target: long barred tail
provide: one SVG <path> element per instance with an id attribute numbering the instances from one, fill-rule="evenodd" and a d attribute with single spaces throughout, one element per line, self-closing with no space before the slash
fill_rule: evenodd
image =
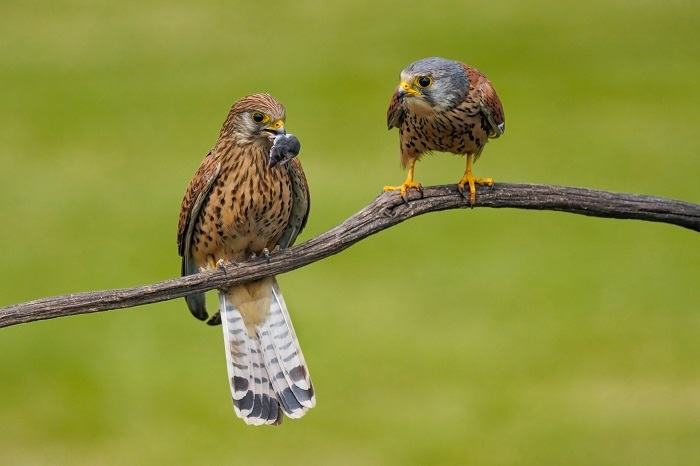
<path id="1" fill-rule="evenodd" d="M 269 424 L 276 425 L 282 422 L 284 413 L 291 418 L 298 418 L 304 415 L 308 409 L 315 406 L 315 397 L 312 382 L 283 298 L 275 278 L 271 277 L 255 282 L 231 288 L 228 292 L 220 291 L 219 297 L 226 352 L 227 365 L 235 413 L 248 424 L 257 425 Z"/>

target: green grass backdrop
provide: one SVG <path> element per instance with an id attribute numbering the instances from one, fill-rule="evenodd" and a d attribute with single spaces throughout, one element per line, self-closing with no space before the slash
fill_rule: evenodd
<path id="1" fill-rule="evenodd" d="M 439 464 L 700 465 L 700 244 L 696 233 L 669 225 L 589 218 L 560 213 L 478 209 L 429 214 L 372 237 L 341 254 L 279 278 L 317 389 L 318 405 L 303 420 L 287 421 L 279 428 L 251 428 L 235 417 L 229 397 L 221 333 L 191 318 L 182 300 L 131 309 L 27 324 L 0 329 L 0 464 L 132 465 L 173 464 Z M 171 278 L 180 273 L 175 238 L 180 201 L 191 176 L 214 143 L 231 103 L 249 92 L 270 92 L 286 106 L 288 130 L 299 136 L 313 201 L 309 223 L 300 241 L 333 227 L 371 201 L 385 184 L 398 184 L 405 176 L 398 163 L 398 134 L 386 130 L 385 111 L 402 68 L 417 59 L 436 55 L 465 61 L 488 74 L 504 102 L 508 132 L 487 147 L 474 172 L 501 181 L 558 184 L 648 194 L 699 202 L 700 4 L 693 0 L 530 1 L 342 2 L 303 0 L 294 2 L 40 1 L 5 0 L 0 9 L 0 306 L 70 292 L 134 286 Z M 463 171 L 463 158 L 436 154 L 418 163 L 415 179 L 427 185 L 457 182 Z"/>

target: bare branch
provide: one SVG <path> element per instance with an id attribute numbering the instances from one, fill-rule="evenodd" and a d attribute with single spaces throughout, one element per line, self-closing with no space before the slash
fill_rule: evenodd
<path id="1" fill-rule="evenodd" d="M 340 252 L 364 238 L 416 216 L 435 211 L 470 207 L 469 200 L 464 198 L 455 185 L 445 185 L 424 188 L 422 196 L 413 189 L 405 200 L 395 193 L 387 193 L 378 197 L 370 204 L 338 226 L 311 239 L 304 243 L 271 256 L 268 263 L 263 257 L 224 270 L 215 270 L 140 287 L 80 293 L 41 299 L 0 309 L 0 327 L 59 317 L 132 307 L 182 297 L 189 294 L 224 287 L 290 271 Z M 560 211 L 599 217 L 643 220 L 673 224 L 700 232 L 700 205 L 644 195 L 616 193 L 579 188 L 521 184 L 499 183 L 492 188 L 480 188 L 474 207 L 511 208 Z"/>

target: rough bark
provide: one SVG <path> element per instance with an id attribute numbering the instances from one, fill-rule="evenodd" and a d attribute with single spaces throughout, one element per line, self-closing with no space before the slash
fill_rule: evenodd
<path id="1" fill-rule="evenodd" d="M 265 258 L 260 258 L 221 270 L 215 270 L 144 286 L 131 288 L 80 293 L 40 299 L 10 306 L 0 309 L 0 327 L 65 316 L 132 307 L 182 297 L 189 294 L 223 287 L 293 270 L 338 253 L 364 238 L 416 216 L 435 211 L 471 207 L 469 202 L 457 189 L 455 184 L 423 188 L 422 194 L 412 189 L 406 199 L 394 192 L 380 195 L 370 204 L 341 224 L 303 243 Z M 609 192 L 580 188 L 539 185 L 498 183 L 492 189 L 479 187 L 474 207 L 512 208 L 559 211 L 598 217 L 642 220 L 676 225 L 700 232 L 700 205 L 650 196 Z"/>

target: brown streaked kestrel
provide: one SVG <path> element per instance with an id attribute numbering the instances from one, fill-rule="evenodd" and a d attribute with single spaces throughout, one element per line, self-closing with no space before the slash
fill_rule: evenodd
<path id="1" fill-rule="evenodd" d="M 388 128 L 399 127 L 401 151 L 401 162 L 404 168 L 408 165 L 408 177 L 402 186 L 385 186 L 384 191 L 399 190 L 404 196 L 409 188 L 421 188 L 420 184 L 413 181 L 414 165 L 422 154 L 437 151 L 466 155 L 466 171 L 458 183 L 461 192 L 468 183 L 471 203 L 475 201 L 475 184 L 492 185 L 492 178 L 475 178 L 472 174 L 472 163 L 478 159 L 489 139 L 501 137 L 505 130 L 505 119 L 501 102 L 489 80 L 478 70 L 459 62 L 435 57 L 415 61 L 401 72 L 401 83 L 392 98 L 387 114 Z"/>
<path id="2" fill-rule="evenodd" d="M 309 190 L 301 164 L 295 156 L 300 147 L 297 139 L 285 132 L 285 108 L 267 93 L 245 96 L 232 106 L 215 146 L 204 159 L 189 186 L 182 203 L 178 229 L 178 243 L 183 275 L 193 274 L 202 269 L 231 266 L 255 256 L 265 255 L 277 248 L 284 249 L 293 243 L 306 224 L 310 205 Z M 284 413 L 291 418 L 298 418 L 315 405 L 315 397 L 311 379 L 284 301 L 275 277 L 269 277 L 218 291 L 220 318 L 223 327 L 229 378 L 235 413 L 250 425 L 281 424 Z M 186 297 L 189 310 L 200 320 L 207 319 L 204 293 Z M 208 323 L 218 323 L 219 316 L 215 315 Z"/>

